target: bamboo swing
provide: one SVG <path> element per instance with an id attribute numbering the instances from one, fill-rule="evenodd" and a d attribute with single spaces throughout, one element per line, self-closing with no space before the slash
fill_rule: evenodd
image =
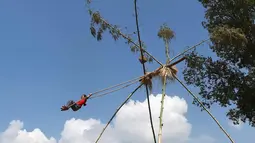
<path id="1" fill-rule="evenodd" d="M 232 143 L 234 143 L 234 141 L 224 128 L 222 126 L 219 122 L 212 114 L 202 103 L 199 98 L 188 89 L 181 81 L 176 75 L 178 71 L 175 65 L 181 62 L 187 58 L 183 57 L 182 57 L 186 52 L 197 47 L 203 43 L 207 41 L 209 41 L 209 39 L 201 41 L 201 42 L 187 49 L 170 60 L 169 61 L 170 64 L 163 64 L 142 47 L 140 35 L 139 28 L 137 9 L 137 0 L 134 0 L 135 18 L 137 35 L 138 37 L 139 45 L 137 44 L 131 39 L 120 31 L 119 29 L 117 30 L 119 35 L 138 48 L 140 52 L 140 56 L 139 60 L 142 65 L 144 75 L 124 82 L 116 85 L 111 86 L 107 88 L 97 91 L 93 93 L 89 96 L 90 99 L 103 96 L 117 91 L 127 87 L 140 81 L 140 85 L 136 88 L 135 89 L 117 109 L 101 132 L 97 139 L 96 139 L 95 143 L 98 143 L 104 132 L 108 126 L 124 104 L 129 100 L 138 89 L 144 85 L 146 88 L 146 92 L 148 104 L 148 108 L 150 117 L 150 122 L 152 130 L 154 141 L 154 143 L 157 143 L 152 120 L 151 113 L 148 87 L 152 84 L 151 82 L 154 77 L 159 76 L 166 78 L 166 73 L 162 73 L 168 70 L 172 73 L 173 73 L 172 77 L 176 80 L 188 91 L 192 96 L 203 108 L 210 116 L 216 123 L 219 127 Z M 144 54 L 148 55 L 150 57 L 160 65 L 160 67 L 151 72 L 146 72 L 145 68 L 145 64 L 147 60 L 144 55 Z M 105 24 L 113 29 L 115 29 L 116 28 L 101 17 L 100 16 L 100 20 Z M 162 131 L 159 134 L 159 143 L 161 143 Z M 173 61 L 178 58 L 181 57 L 178 61 L 173 62 Z M 160 127 L 161 125 L 163 121 L 161 119 L 160 122 Z M 163 115 L 163 110 L 159 113 Z M 165 93 L 164 89 L 162 89 L 163 93 Z M 162 94 L 162 101 L 164 97 Z M 108 92 L 104 93 L 102 93 L 106 91 Z M 162 107 L 163 109 L 163 104 L 162 103 Z"/>

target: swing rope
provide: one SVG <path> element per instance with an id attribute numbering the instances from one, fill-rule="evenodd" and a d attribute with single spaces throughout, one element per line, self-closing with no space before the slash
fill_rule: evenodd
<path id="1" fill-rule="evenodd" d="M 87 98 L 92 98 L 91 96 L 114 88 L 118 87 L 122 85 L 124 85 L 128 83 L 130 83 L 139 79 L 140 81 L 143 78 L 150 75 L 142 75 L 144 76 L 140 76 L 130 80 L 117 84 L 106 88 L 95 92 L 90 94 L 91 95 Z M 185 53 L 192 49 L 193 49 L 205 42 L 209 40 L 210 39 L 205 39 L 207 40 L 204 40 L 193 46 L 187 49 L 170 60 L 170 62 L 181 56 Z M 112 93 L 119 90 L 129 86 L 130 85 L 126 86 L 125 86 L 109 92 L 101 94 L 102 95 L 97 95 L 95 98 L 98 97 L 111 93 Z M 182 58 L 171 64 L 167 65 L 164 66 L 170 67 L 177 64 L 185 59 L 185 57 L 182 57 Z M 147 53 L 148 54 L 146 50 L 142 49 L 142 51 Z M 132 43 L 134 44 L 139 47 L 136 43 Z M 154 57 L 149 54 L 153 59 Z M 162 65 L 163 64 L 159 63 L 161 66 L 162 68 Z M 94 96 L 92 97 L 94 98 Z M 125 39 L 125 36 L 124 37 Z"/>
<path id="2" fill-rule="evenodd" d="M 115 85 L 104 89 L 90 94 L 87 98 L 87 99 L 91 99 L 101 97 L 108 94 L 118 91 L 127 87 L 140 81 L 144 76 L 140 76 L 142 77 L 135 78 L 131 80 Z M 109 90 L 122 85 L 127 83 L 128 83 L 130 83 L 126 85 L 118 88 L 114 90 L 104 93 L 94 96 L 91 95 L 97 94 L 104 91 Z M 74 103 L 69 105 L 67 106 L 70 107 L 76 104 L 77 103 Z"/>
<path id="3" fill-rule="evenodd" d="M 128 83 L 142 79 L 144 76 L 141 76 L 137 77 L 133 79 L 120 83 L 106 88 L 95 92 L 90 94 L 94 95 L 105 91 L 106 91 L 117 87 L 123 85 L 127 84 Z"/>
<path id="4" fill-rule="evenodd" d="M 114 85 L 98 91 L 92 93 L 88 96 L 88 100 L 90 98 L 99 97 L 107 94 L 112 93 L 119 90 L 127 87 L 137 82 L 142 80 L 142 79 L 147 77 L 148 76 L 152 76 L 149 74 L 145 74 L 147 75 L 140 76 L 130 80 Z M 178 60 L 170 64 L 164 66 L 169 67 L 170 67 L 177 64 L 186 59 L 186 57 L 183 57 Z M 104 93 L 100 94 L 98 93 L 100 93 L 108 90 L 115 89 L 113 88 L 117 88 L 117 89 Z M 161 70 L 159 69 L 163 67 L 159 67 L 159 68 L 155 70 L 152 72 L 151 73 L 155 72 L 156 71 Z M 120 86 L 124 85 L 126 86 L 121 87 L 118 86 Z M 95 95 L 97 96 L 91 96 L 94 95 Z M 116 87 L 120 87 L 119 88 L 118 88 Z M 100 95 L 96 95 L 97 94 L 98 94 Z M 127 83 L 131 83 L 129 84 Z M 126 85 L 124 84 L 126 84 L 128 85 Z"/>
<path id="5" fill-rule="evenodd" d="M 108 94 L 118 91 L 127 87 L 138 82 L 139 82 L 140 79 L 138 79 L 124 86 L 118 88 L 114 90 L 101 94 L 94 96 L 90 97 L 90 99 L 95 98 L 101 97 Z"/>

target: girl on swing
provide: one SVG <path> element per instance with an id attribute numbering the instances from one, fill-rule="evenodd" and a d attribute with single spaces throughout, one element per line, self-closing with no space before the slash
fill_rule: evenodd
<path id="1" fill-rule="evenodd" d="M 77 111 L 83 106 L 81 105 L 86 106 L 87 99 L 92 95 L 90 93 L 88 96 L 85 94 L 84 93 L 81 97 L 81 99 L 79 101 L 75 102 L 72 100 L 70 100 L 68 101 L 66 106 L 64 106 L 66 105 L 62 106 L 61 111 L 65 111 L 69 109 L 70 107 L 73 111 Z"/>

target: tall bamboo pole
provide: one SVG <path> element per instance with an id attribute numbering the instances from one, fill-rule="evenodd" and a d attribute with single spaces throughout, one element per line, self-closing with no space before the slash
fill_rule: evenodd
<path id="1" fill-rule="evenodd" d="M 163 121 L 163 116 L 164 102 L 166 90 L 166 77 L 165 75 L 163 79 L 162 94 L 161 103 L 160 114 L 159 121 L 160 119 L 159 124 L 158 140 L 158 143 L 162 143 L 162 135 Z"/>
<path id="2" fill-rule="evenodd" d="M 110 119 L 106 125 L 103 129 L 95 142 L 96 143 L 98 143 L 99 140 L 106 129 L 111 122 L 118 112 L 123 106 L 133 95 L 143 84 L 140 84 L 126 99 L 117 109 Z"/>
<path id="3" fill-rule="evenodd" d="M 140 54 L 142 58 L 144 57 L 144 53 L 143 53 L 144 51 L 142 47 L 140 32 L 139 27 L 138 13 L 137 8 L 137 0 L 134 0 L 135 17 L 136 27 L 137 35 L 139 43 L 140 53 Z M 153 135 L 154 143 L 156 143 L 156 138 L 154 128 L 152 116 L 151 109 L 149 94 L 148 86 L 149 85 L 145 84 L 146 92 L 147 101 L 149 114 L 149 118 L 152 132 Z M 143 71 L 144 75 L 146 75 L 146 72 L 145 63 L 142 63 Z"/>
<path id="4" fill-rule="evenodd" d="M 231 137 L 219 122 L 212 114 L 203 104 L 197 96 L 190 91 L 187 87 L 188 86 L 183 85 L 185 84 L 175 76 L 174 76 L 177 81 L 190 93 L 193 97 L 202 107 L 210 116 L 215 122 L 224 133 L 232 143 L 235 143 L 233 139 Z"/>
<path id="5" fill-rule="evenodd" d="M 165 46 L 166 63 L 166 65 L 170 64 L 170 48 L 169 44 L 172 38 L 173 40 L 174 36 L 174 33 L 168 26 L 164 24 L 160 29 L 158 33 L 159 38 L 162 38 L 164 42 Z M 164 106 L 164 102 L 166 91 L 166 87 L 167 73 L 164 74 L 162 78 L 163 82 L 162 89 L 162 93 L 161 106 L 160 110 L 159 125 L 158 139 L 158 143 L 161 143 L 162 141 L 162 137 L 163 121 L 163 114 Z M 164 67 L 162 68 L 166 68 L 168 67 Z"/>

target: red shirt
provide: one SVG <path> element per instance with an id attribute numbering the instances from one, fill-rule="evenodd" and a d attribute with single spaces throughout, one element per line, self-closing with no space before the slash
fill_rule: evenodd
<path id="1" fill-rule="evenodd" d="M 85 99 L 82 99 L 76 102 L 77 105 L 81 106 L 86 103 L 87 99 L 88 98 L 83 98 Z"/>

